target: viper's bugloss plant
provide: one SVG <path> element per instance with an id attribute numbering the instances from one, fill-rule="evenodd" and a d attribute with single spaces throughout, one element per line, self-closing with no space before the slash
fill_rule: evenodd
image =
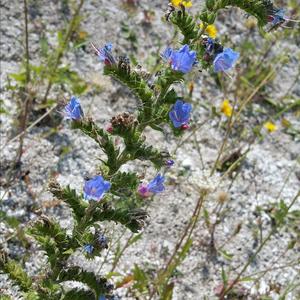
<path id="1" fill-rule="evenodd" d="M 58 222 L 43 215 L 30 223 L 28 234 L 34 237 L 44 251 L 49 263 L 45 274 L 36 280 L 31 280 L 18 263 L 8 258 L 4 252 L 1 256 L 0 266 L 20 287 L 26 299 L 96 299 L 114 299 L 113 287 L 108 281 L 105 274 L 100 275 L 95 272 L 89 272 L 80 267 L 69 265 L 69 258 L 79 250 L 88 260 L 102 255 L 102 251 L 108 247 L 108 240 L 99 230 L 101 221 L 118 223 L 134 233 L 141 231 L 145 225 L 148 215 L 145 209 L 145 198 L 162 193 L 167 185 L 167 177 L 158 172 L 166 171 L 175 163 L 168 152 L 149 145 L 144 132 L 148 126 L 157 131 L 163 131 L 165 126 L 169 126 L 176 136 L 183 134 L 185 129 L 189 129 L 192 107 L 189 102 L 178 95 L 174 86 L 185 80 L 185 75 L 197 68 L 211 69 L 216 72 L 225 72 L 233 68 L 239 57 L 239 53 L 231 48 L 226 48 L 217 40 L 203 34 L 208 26 L 214 23 L 219 10 L 232 6 L 237 6 L 258 19 L 259 26 L 265 26 L 269 21 L 274 25 L 281 24 L 284 19 L 283 11 L 276 9 L 269 0 L 207 0 L 204 8 L 199 17 L 203 25 L 199 26 L 198 19 L 188 14 L 185 8 L 190 6 L 191 1 L 172 1 L 175 6 L 170 5 L 165 17 L 182 33 L 181 47 L 172 48 L 165 45 L 160 72 L 157 76 L 144 76 L 140 68 L 133 68 L 128 56 L 115 57 L 112 44 L 108 43 L 101 47 L 91 44 L 99 61 L 103 64 L 104 74 L 110 76 L 128 88 L 137 99 L 137 110 L 133 113 L 123 112 L 107 120 L 109 126 L 104 128 L 96 124 L 92 118 L 85 116 L 79 101 L 74 95 L 62 110 L 65 117 L 72 127 L 94 140 L 105 156 L 97 174 L 84 182 L 80 194 L 68 187 L 63 187 L 55 180 L 50 181 L 49 188 L 54 197 L 64 202 L 71 209 L 74 223 L 71 233 L 64 229 Z M 141 183 L 137 173 L 120 171 L 121 167 L 131 161 L 149 161 L 157 171 L 157 175 L 147 183 Z M 76 281 L 84 284 L 86 288 L 63 289 L 62 285 L 67 281 Z M 227 117 L 232 115 L 232 107 L 225 102 L 221 110 Z M 123 147 L 117 146 L 116 139 L 122 139 Z"/>

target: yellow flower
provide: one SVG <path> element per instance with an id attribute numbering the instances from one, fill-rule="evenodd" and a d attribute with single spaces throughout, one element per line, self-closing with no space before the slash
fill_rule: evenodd
<path id="1" fill-rule="evenodd" d="M 217 29 L 215 25 L 208 25 L 206 28 L 205 33 L 206 33 L 210 36 L 208 37 L 215 38 L 216 38 L 217 34 Z M 203 27 L 203 23 L 199 23 L 201 24 L 199 25 L 202 30 Z"/>
<path id="2" fill-rule="evenodd" d="M 226 100 L 223 101 L 221 105 L 221 111 L 225 116 L 230 117 L 232 114 L 233 109 L 229 102 L 230 101 L 226 99 Z"/>
<path id="3" fill-rule="evenodd" d="M 267 132 L 271 132 L 270 133 L 277 130 L 277 126 L 273 123 L 269 121 L 264 123 L 264 127 L 269 131 Z"/>
<path id="4" fill-rule="evenodd" d="M 188 8 L 192 6 L 192 1 L 175 0 L 174 0 L 171 0 L 173 6 L 174 5 L 175 7 L 179 7 L 181 4 L 185 7 Z"/>

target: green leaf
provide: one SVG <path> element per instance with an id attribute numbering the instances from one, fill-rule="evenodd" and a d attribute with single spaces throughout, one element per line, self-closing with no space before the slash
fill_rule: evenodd
<path id="1" fill-rule="evenodd" d="M 49 183 L 49 189 L 54 196 L 68 204 L 72 210 L 75 220 L 78 222 L 84 217 L 85 213 L 85 209 L 87 208 L 88 204 L 81 199 L 76 193 L 77 192 L 69 187 L 63 188 L 59 185 L 57 181 L 53 180 Z"/>
<path id="2" fill-rule="evenodd" d="M 222 268 L 221 275 L 224 286 L 226 287 L 228 282 L 228 278 L 224 269 L 222 265 Z"/>
<path id="3" fill-rule="evenodd" d="M 231 261 L 234 255 L 229 253 L 224 250 L 219 250 L 219 252 L 225 259 L 230 261 L 230 259 Z"/>
<path id="4" fill-rule="evenodd" d="M 26 292 L 30 289 L 32 285 L 32 281 L 31 279 L 23 269 L 20 264 L 19 264 L 15 261 L 7 258 L 6 254 L 5 253 L 1 253 L 0 260 L 0 268 L 4 273 L 8 274 L 9 278 L 15 282 L 19 286 L 22 291 Z"/>

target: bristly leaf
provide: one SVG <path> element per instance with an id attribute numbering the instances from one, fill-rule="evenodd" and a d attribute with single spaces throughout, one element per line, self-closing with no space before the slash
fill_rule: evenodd
<path id="1" fill-rule="evenodd" d="M 111 187 L 110 192 L 118 196 L 131 196 L 134 190 L 135 191 L 136 190 L 139 183 L 139 180 L 136 174 L 134 173 L 118 172 L 111 178 L 111 182 L 112 186 Z"/>
<path id="2" fill-rule="evenodd" d="M 41 246 L 46 253 L 50 264 L 52 268 L 56 267 L 57 263 L 59 263 L 61 258 L 64 256 L 65 251 L 71 246 L 70 239 L 67 235 L 65 230 L 61 228 L 59 224 L 48 218 L 43 215 L 41 218 L 34 222 L 30 228 L 28 229 L 28 233 L 34 237 Z"/>
<path id="3" fill-rule="evenodd" d="M 208 19 L 209 19 L 212 14 L 216 14 L 218 10 L 226 8 L 229 6 L 233 6 L 238 7 L 243 10 L 247 13 L 257 18 L 259 26 L 264 26 L 267 22 L 267 16 L 274 11 L 274 6 L 270 0 L 209 0 L 210 6 L 206 5 L 206 9 L 201 13 L 200 19 L 205 22 L 210 23 Z"/>
<path id="4" fill-rule="evenodd" d="M 63 299 L 64 300 L 98 300 L 98 298 L 96 298 L 92 291 L 88 290 L 86 290 L 78 288 L 75 288 L 67 292 L 66 293 Z"/>
<path id="5" fill-rule="evenodd" d="M 107 208 L 103 210 L 96 209 L 93 213 L 93 222 L 104 221 L 113 221 L 117 223 L 119 223 L 125 226 L 133 232 L 135 233 L 142 229 L 144 227 L 146 219 L 148 215 L 145 210 L 139 209 L 132 210 Z"/>
<path id="6" fill-rule="evenodd" d="M 144 119 L 143 121 L 147 120 L 151 118 L 152 106 L 152 100 L 154 95 L 152 89 L 148 85 L 146 81 L 142 79 L 140 75 L 136 72 L 129 70 L 125 72 L 120 66 L 111 66 L 109 67 L 105 66 L 104 71 L 104 75 L 109 75 L 126 86 L 135 94 L 142 104 L 141 109 L 144 113 Z"/>
<path id="7" fill-rule="evenodd" d="M 89 205 L 85 202 L 77 195 L 75 190 L 70 189 L 70 187 L 62 188 L 57 181 L 53 180 L 49 183 L 49 189 L 52 194 L 60 200 L 64 201 L 72 210 L 75 220 L 78 222 L 82 219 L 85 214 L 85 209 Z"/>
<path id="8" fill-rule="evenodd" d="M 26 292 L 30 289 L 32 285 L 32 281 L 31 279 L 19 264 L 15 261 L 8 258 L 6 253 L 2 251 L 1 250 L 0 257 L 0 270 L 5 273 L 8 274 L 9 278 L 15 282 L 20 288 L 22 291 Z"/>
<path id="9" fill-rule="evenodd" d="M 105 295 L 109 293 L 111 289 L 111 287 L 108 283 L 106 278 L 104 278 L 97 276 L 92 272 L 89 272 L 84 270 L 79 267 L 71 267 L 67 269 L 63 269 L 60 273 L 58 278 L 59 282 L 69 281 L 69 280 L 73 281 L 77 281 L 82 283 L 88 286 L 93 292 L 94 296 L 95 296 L 97 300 L 101 294 Z"/>

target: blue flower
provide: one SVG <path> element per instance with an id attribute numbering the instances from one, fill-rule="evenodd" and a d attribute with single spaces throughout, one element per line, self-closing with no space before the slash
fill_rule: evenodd
<path id="1" fill-rule="evenodd" d="M 94 246 L 90 244 L 86 244 L 88 245 L 84 245 L 84 251 L 89 254 L 93 254 L 92 253 L 94 249 Z"/>
<path id="2" fill-rule="evenodd" d="M 103 48 L 97 48 L 93 43 L 91 44 L 95 51 L 98 56 L 99 59 L 102 63 L 103 61 L 105 65 L 109 65 L 110 66 L 116 64 L 116 61 L 112 54 L 112 44 L 110 43 L 106 43 Z"/>
<path id="3" fill-rule="evenodd" d="M 226 71 L 233 67 L 233 66 L 239 57 L 239 53 L 234 51 L 230 48 L 225 48 L 223 52 L 219 53 L 215 58 L 213 62 L 215 72 Z"/>
<path id="4" fill-rule="evenodd" d="M 165 189 L 164 184 L 163 186 L 165 179 L 163 175 L 158 174 L 154 179 L 147 184 L 141 184 L 138 188 L 138 192 L 141 197 L 146 198 L 158 193 L 163 192 Z"/>
<path id="5" fill-rule="evenodd" d="M 178 128 L 189 123 L 190 115 L 192 108 L 191 104 L 187 103 L 182 102 L 184 101 L 179 100 L 178 99 L 170 112 L 169 111 L 169 116 L 175 128 Z"/>
<path id="6" fill-rule="evenodd" d="M 174 50 L 168 47 L 162 54 L 162 58 L 170 63 L 172 69 L 176 71 L 179 71 L 183 73 L 188 73 L 196 62 L 196 52 L 192 50 L 190 51 L 188 45 L 184 45 L 178 50 Z"/>
<path id="7" fill-rule="evenodd" d="M 104 295 L 100 295 L 98 300 L 106 300 L 106 299 Z"/>
<path id="8" fill-rule="evenodd" d="M 87 200 L 93 200 L 98 201 L 103 197 L 104 193 L 108 191 L 109 190 L 111 186 L 110 182 L 104 180 L 102 176 L 97 175 L 91 179 L 85 182 L 84 189 L 83 187 L 84 194 L 84 198 Z"/>
<path id="9" fill-rule="evenodd" d="M 64 115 L 65 119 L 78 120 L 80 120 L 83 116 L 83 112 L 80 104 L 79 99 L 73 96 L 68 104 L 65 106 L 64 111 Z"/>
<path id="10" fill-rule="evenodd" d="M 155 194 L 158 193 L 163 192 L 165 189 L 164 184 L 163 186 L 165 179 L 163 175 L 158 174 L 153 180 L 148 183 L 147 187 L 148 191 Z"/>

